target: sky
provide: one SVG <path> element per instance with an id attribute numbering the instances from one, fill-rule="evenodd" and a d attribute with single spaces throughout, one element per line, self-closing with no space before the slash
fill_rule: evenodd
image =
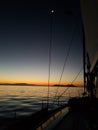
<path id="1" fill-rule="evenodd" d="M 61 80 L 61 84 L 68 84 L 72 82 L 80 70 L 83 65 L 82 52 L 82 24 L 81 20 L 78 0 L 73 1 L 71 0 L 67 0 L 58 2 L 52 1 L 31 1 L 33 2 L 27 1 L 7 1 L 1 2 L 0 7 L 0 83 L 24 83 L 43 84 L 47 84 L 49 76 L 49 53 L 50 41 L 51 43 L 51 53 L 50 76 L 50 84 L 58 84 L 60 79 L 65 59 L 66 59 L 66 63 L 64 68 L 64 72 Z M 82 70 L 80 74 L 75 83 L 77 84 L 81 84 L 83 80 L 83 74 Z M 51 13 L 51 10 L 54 10 L 54 13 Z M 68 47 L 69 48 L 69 54 L 68 51 Z M 52 34 L 51 31 L 51 27 L 52 29 Z M 68 54 L 68 58 L 66 58 L 67 56 Z"/>

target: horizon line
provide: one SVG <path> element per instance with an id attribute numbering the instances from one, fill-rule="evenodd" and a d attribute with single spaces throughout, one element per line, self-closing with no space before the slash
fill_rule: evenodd
<path id="1" fill-rule="evenodd" d="M 0 83 L 0 85 L 14 85 L 27 86 L 48 86 L 48 85 L 49 84 L 44 84 L 30 83 L 21 83 L 23 82 L 15 83 L 10 83 L 6 82 L 8 83 L 4 82 L 6 83 Z M 54 83 L 53 85 L 53 83 L 49 85 L 50 86 L 56 86 L 54 87 L 59 86 L 76 86 L 77 88 L 77 85 L 73 84 L 68 83 L 70 84 L 58 84 Z M 80 86 L 83 87 L 83 85 L 78 85 L 79 88 Z"/>

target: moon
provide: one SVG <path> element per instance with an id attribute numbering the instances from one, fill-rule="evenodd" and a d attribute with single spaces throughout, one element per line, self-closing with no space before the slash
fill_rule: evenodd
<path id="1" fill-rule="evenodd" d="M 51 13 L 54 13 L 54 10 L 51 10 Z"/>

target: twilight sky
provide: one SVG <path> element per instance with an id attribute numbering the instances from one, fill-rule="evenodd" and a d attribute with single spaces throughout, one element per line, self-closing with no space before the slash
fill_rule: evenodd
<path id="1" fill-rule="evenodd" d="M 39 1 L 33 2 L 26 1 L 18 2 L 12 1 L 5 2 L 0 4 L 0 82 L 12 83 L 13 82 L 32 83 L 47 84 L 48 80 L 49 68 L 49 55 L 50 33 L 51 10 L 54 10 L 52 22 L 53 22 L 52 27 L 52 41 L 51 60 L 51 64 L 50 83 L 58 83 L 60 78 L 65 59 L 70 45 L 71 43 L 70 52 L 68 58 L 62 78 L 61 83 L 71 83 L 80 70 L 82 66 L 82 31 L 80 14 L 79 9 L 79 5 L 78 0 L 73 1 L 71 0 L 65 0 L 65 2 L 59 1 L 61 2 L 55 2 L 46 0 L 48 1 Z M 82 82 L 82 71 L 78 78 L 75 83 L 78 83 Z"/>

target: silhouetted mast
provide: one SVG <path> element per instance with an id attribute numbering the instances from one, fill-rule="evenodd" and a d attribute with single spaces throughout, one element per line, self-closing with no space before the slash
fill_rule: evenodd
<path id="1" fill-rule="evenodd" d="M 86 62 L 85 64 L 86 59 L 85 56 L 86 58 L 85 46 L 85 42 L 84 29 L 83 30 L 83 71 L 84 83 L 84 94 L 86 90 L 86 72 L 85 68 Z"/>
<path id="2" fill-rule="evenodd" d="M 90 97 L 94 97 L 96 96 L 98 97 L 98 82 L 97 84 L 95 83 L 97 79 L 97 83 L 98 81 L 98 21 L 97 23 L 98 19 L 98 2 L 95 0 L 80 0 L 81 9 L 81 13 L 83 22 L 84 33 L 85 37 L 85 46 L 87 55 L 86 62 L 86 70 L 87 72 L 85 77 L 86 77 L 87 86 L 87 90 Z M 95 93 L 95 89 L 96 87 L 96 91 Z"/>

